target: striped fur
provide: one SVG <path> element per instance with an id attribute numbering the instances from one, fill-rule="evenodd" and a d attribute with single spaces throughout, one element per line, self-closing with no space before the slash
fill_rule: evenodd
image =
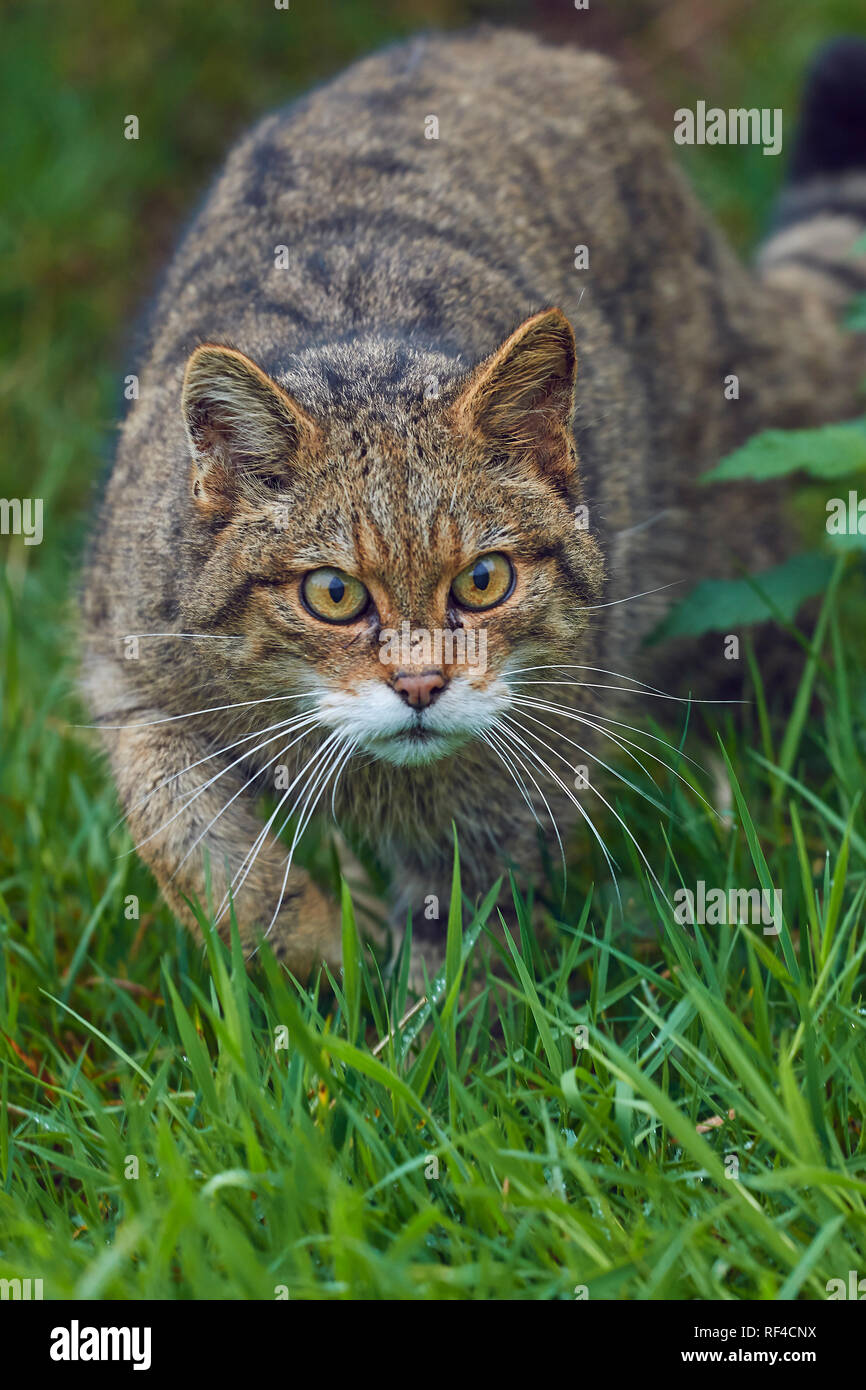
<path id="1" fill-rule="evenodd" d="M 484 890 L 507 863 L 528 875 L 537 861 L 537 826 L 502 762 L 481 737 L 487 712 L 507 707 L 515 669 L 558 661 L 646 675 L 640 641 L 666 611 L 672 583 L 773 563 L 790 543 L 778 493 L 702 490 L 699 474 L 759 427 L 805 425 L 854 412 L 863 363 L 836 329 L 837 273 L 808 262 L 831 244 L 804 236 L 818 222 L 844 246 L 861 222 L 798 190 L 789 199 L 790 222 L 763 250 L 760 280 L 736 260 L 672 164 L 670 148 L 602 57 L 543 45 L 519 33 L 488 32 L 414 40 L 366 60 L 288 109 L 265 118 L 234 150 L 179 249 L 154 307 L 139 400 L 127 419 L 95 532 L 84 592 L 84 684 L 96 717 L 106 726 L 105 740 L 131 831 L 177 913 L 190 921 L 186 898 L 205 895 L 206 854 L 215 898 L 222 896 L 262 828 L 255 806 L 281 742 L 216 752 L 299 710 L 326 711 L 330 724 L 302 734 L 285 757 L 294 775 L 339 728 L 350 697 L 375 688 L 377 698 L 350 706 L 358 716 L 402 708 L 378 651 L 382 627 L 472 625 L 480 616 L 456 611 L 448 587 L 457 570 L 488 550 L 509 553 L 517 571 L 513 595 L 486 616 L 490 660 L 486 672 L 452 671 L 439 707 L 469 731 L 445 755 L 413 767 L 357 755 L 342 770 L 333 804 L 340 820 L 394 866 L 396 917 L 447 892 L 452 820 L 458 824 L 468 891 Z M 302 871 L 291 868 L 270 939 L 295 971 L 339 958 L 339 914 Z M 351 629 L 317 624 L 298 599 L 303 573 L 320 565 L 337 565 L 366 583 L 374 605 Z M 269 834 L 235 903 L 245 941 L 252 944 L 280 901 L 286 850 Z M 613 691 L 562 687 L 555 699 L 575 711 L 616 712 Z M 581 817 L 553 780 L 542 786 L 563 828 Z M 713 694 L 709 671 L 680 662 L 681 689 Z M 551 716 L 558 729 L 597 749 L 596 735 Z M 205 635 L 145 637 L 132 660 L 124 636 L 137 633 Z M 724 399 L 726 374 L 739 375 L 740 400 Z M 574 269 L 574 247 L 589 247 L 590 270 Z M 538 789 L 527 783 L 528 801 L 544 817 Z M 439 118 L 439 139 L 424 138 L 430 115 Z M 574 524 L 578 506 L 588 508 L 589 529 Z"/>

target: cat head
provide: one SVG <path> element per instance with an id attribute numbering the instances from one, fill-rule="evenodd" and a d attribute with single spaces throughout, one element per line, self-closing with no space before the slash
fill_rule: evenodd
<path id="1" fill-rule="evenodd" d="M 468 375 L 449 360 L 409 352 L 396 370 L 395 348 L 322 354 L 277 382 L 238 349 L 206 344 L 194 350 L 186 368 L 182 406 L 191 455 L 187 497 L 189 574 L 183 616 L 192 630 L 231 634 L 238 641 L 214 644 L 244 696 L 303 696 L 320 724 L 385 762 L 408 765 L 434 761 L 488 728 L 510 701 L 509 673 L 542 663 L 574 661 L 602 582 L 601 552 L 574 515 L 581 494 L 571 423 L 576 364 L 573 332 L 562 312 L 552 308 L 528 319 Z"/>

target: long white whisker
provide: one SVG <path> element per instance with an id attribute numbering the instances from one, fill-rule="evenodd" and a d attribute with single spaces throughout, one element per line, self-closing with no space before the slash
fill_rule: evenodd
<path id="1" fill-rule="evenodd" d="M 311 787 L 305 806 L 302 810 L 290 850 L 290 858 L 293 857 L 294 850 L 301 838 L 315 811 L 316 806 L 324 792 L 328 782 L 336 769 L 338 778 L 351 753 L 351 749 L 347 750 L 347 740 L 345 739 L 337 746 L 328 768 L 320 773 L 318 779 L 321 785 L 313 801 L 309 804 L 315 788 Z"/>
<path id="2" fill-rule="evenodd" d="M 338 736 L 335 730 L 317 747 L 286 789 L 273 812 L 260 830 L 231 881 L 221 902 L 216 918 L 217 922 L 221 919 L 233 896 L 239 893 L 251 871 L 259 852 L 267 837 L 269 831 L 291 793 L 304 776 L 308 769 L 319 762 L 322 755 Z M 294 811 L 294 805 L 289 814 L 289 820 Z"/>
<path id="3" fill-rule="evenodd" d="M 267 703 L 310 698 L 309 694 L 282 695 L 231 703 L 220 706 L 209 707 L 174 716 L 168 716 L 154 720 L 137 722 L 128 724 L 98 724 L 72 725 L 68 727 L 98 730 L 122 730 L 151 727 L 216 712 L 247 707 Z"/>
<path id="4" fill-rule="evenodd" d="M 717 812 L 699 790 L 693 786 L 684 776 L 662 759 L 633 740 L 625 738 L 594 722 L 592 717 L 575 711 L 564 709 L 546 702 L 518 697 L 512 702 L 519 707 L 538 709 L 582 724 L 609 739 L 641 767 L 647 777 L 653 782 L 650 772 L 636 755 L 628 750 L 635 747 L 646 757 L 651 759 L 671 773 L 696 795 L 711 812 L 721 820 Z M 545 727 L 555 733 L 561 732 L 539 721 Z M 561 734 L 568 741 L 565 735 Z"/>
<path id="5" fill-rule="evenodd" d="M 316 715 L 311 712 L 269 727 L 277 731 L 250 750 L 249 748 L 228 766 L 233 767 L 254 757 L 258 752 L 278 739 L 285 734 L 291 733 L 298 729 L 308 730 L 312 727 L 316 727 L 318 720 Z M 201 790 L 212 784 L 221 777 L 223 773 L 218 773 L 208 781 L 189 790 L 196 791 Z M 270 732 L 267 728 L 263 733 Z"/>
<path id="6" fill-rule="evenodd" d="M 514 685 L 530 685 L 534 684 L 555 685 L 567 685 L 575 688 L 612 690 L 625 695 L 638 695 L 648 698 L 658 698 L 691 705 L 715 704 L 748 704 L 750 701 L 702 699 L 690 697 L 678 697 L 660 692 L 595 682 L 568 680 L 557 681 L 553 680 L 528 681 L 513 682 Z"/>
<path id="7" fill-rule="evenodd" d="M 640 687 L 660 693 L 666 693 L 648 683 L 627 674 L 619 672 L 609 668 L 601 668 L 591 664 L 567 662 L 559 662 L 555 663 L 543 663 L 523 668 L 516 668 L 507 670 L 506 675 L 518 674 L 543 670 L 561 671 L 574 669 L 591 671 L 597 674 L 604 674 L 614 676 L 620 679 L 627 680 Z"/>
<path id="8" fill-rule="evenodd" d="M 567 866 L 564 848 L 559 829 L 549 803 L 532 772 L 513 750 L 509 752 L 501 739 L 498 745 L 491 734 L 480 733 L 480 737 L 503 763 L 520 791 L 537 824 L 541 827 L 541 822 L 527 792 L 522 779 L 513 767 L 512 758 L 517 759 L 520 766 L 532 782 L 545 806 L 557 839 L 563 870 L 564 884 L 567 880 Z"/>
<path id="9" fill-rule="evenodd" d="M 598 674 L 607 674 L 632 683 L 632 687 L 619 687 L 603 685 L 596 687 L 590 687 L 589 683 L 572 680 L 564 681 L 542 680 L 534 682 L 519 682 L 519 684 L 572 684 L 576 686 L 620 690 L 624 693 L 639 694 L 643 692 L 682 703 L 693 704 L 727 704 L 750 703 L 749 701 L 696 699 L 692 697 L 676 697 L 634 677 L 608 669 L 580 663 L 548 663 L 529 667 L 506 670 L 504 674 L 508 680 L 514 675 L 543 670 L 563 671 L 573 669 L 589 671 Z"/>
<path id="10" fill-rule="evenodd" d="M 179 862 L 172 875 L 172 879 L 193 852 L 197 846 L 238 797 L 242 795 L 255 781 L 275 763 L 288 752 L 290 748 L 308 736 L 318 725 L 317 721 L 311 726 L 304 727 L 299 735 L 281 748 L 239 788 L 235 792 L 226 802 L 196 839 Z M 266 745 L 261 744 L 255 751 L 257 752 Z M 276 737 L 280 737 L 286 731 L 282 730 Z"/>
<path id="11" fill-rule="evenodd" d="M 607 770 L 613 777 L 634 792 L 654 805 L 659 805 L 649 794 L 588 749 L 560 731 L 526 711 L 524 717 L 535 723 L 561 738 L 575 748 L 583 755 Z M 532 732 L 524 729 L 528 735 Z M 503 718 L 509 717 L 503 714 Z M 523 724 L 517 726 L 523 728 Z"/>
<path id="12" fill-rule="evenodd" d="M 672 905 L 667 898 L 661 885 L 644 852 L 633 834 L 617 811 L 591 782 L 590 789 L 602 802 L 614 816 L 632 842 L 667 906 L 673 911 Z M 569 760 L 555 749 L 550 747 L 540 736 L 520 725 L 516 725 L 524 733 L 537 741 L 551 753 L 570 766 Z M 510 719 L 505 714 L 504 719 Z"/>
<path id="13" fill-rule="evenodd" d="M 298 821 L 290 848 L 288 858 L 290 864 L 296 847 L 311 817 L 325 786 L 347 746 L 346 736 L 342 735 L 334 748 L 330 749 L 329 760 L 320 760 L 319 765 L 311 776 L 305 789 L 307 795 L 299 814 Z M 292 813 L 289 813 L 278 833 L 278 838 L 289 823 Z"/>
<path id="14" fill-rule="evenodd" d="M 333 771 L 339 762 L 346 747 L 346 735 L 339 735 L 340 741 L 333 756 L 324 769 L 320 765 L 311 781 L 304 806 L 301 811 L 297 828 L 287 857 L 284 875 L 276 907 L 264 935 L 266 939 L 274 926 L 280 911 L 293 859 L 294 851 L 301 836 L 309 821 Z M 289 823 L 289 815 L 280 831 Z"/>
<path id="15" fill-rule="evenodd" d="M 341 765 L 339 769 L 332 788 L 331 807 L 332 816 L 336 823 L 335 797 L 340 778 L 354 751 L 358 743 L 358 739 L 352 739 L 348 754 Z"/>
<path id="16" fill-rule="evenodd" d="M 517 737 L 496 719 L 493 725 L 499 728 L 502 735 L 509 740 L 510 744 L 523 750 L 548 775 L 552 778 L 574 805 L 586 823 L 601 849 L 611 875 L 619 904 L 622 912 L 622 902 L 614 863 L 604 842 L 587 811 L 577 799 L 572 791 L 535 750 L 528 745 L 522 737 Z"/>
<path id="17" fill-rule="evenodd" d="M 240 763 L 247 759 L 260 749 L 282 737 L 282 729 L 262 743 L 257 749 L 247 750 L 200 786 L 183 806 L 161 826 L 136 845 L 128 853 L 136 852 L 145 844 L 163 832 L 176 820 L 212 785 Z M 315 722 L 317 717 L 313 714 L 301 717 L 311 723 Z"/>
<path id="18" fill-rule="evenodd" d="M 582 611 L 594 611 L 636 600 L 642 597 L 662 592 L 672 587 L 677 587 L 685 581 L 673 581 L 673 582 L 645 591 L 640 592 L 623 598 L 596 605 L 587 605 Z"/>
<path id="19" fill-rule="evenodd" d="M 653 734 L 641 727 L 600 714 L 593 710 L 591 714 L 592 719 L 603 725 L 611 724 L 616 727 L 623 728 L 642 737 L 658 742 L 680 758 L 690 763 L 705 776 L 709 775 L 704 767 L 688 755 L 679 747 L 668 740 Z M 563 707 L 553 706 L 558 711 Z M 650 752 L 645 749 L 641 751 Z"/>
<path id="20" fill-rule="evenodd" d="M 150 792 L 128 809 L 112 828 L 117 828 L 134 811 L 144 805 L 161 789 L 197 767 L 245 743 L 250 742 L 274 730 L 281 729 L 287 730 L 294 726 L 297 719 L 306 716 L 294 716 L 289 719 L 283 720 L 247 735 L 223 747 L 217 749 L 198 760 L 163 779 Z"/>
<path id="21" fill-rule="evenodd" d="M 542 823 L 527 791 L 525 786 L 520 780 L 509 755 L 503 751 L 504 745 L 498 746 L 490 736 L 489 732 L 479 731 L 478 736 L 481 741 L 485 743 L 503 764 L 520 792 L 537 825 L 542 829 Z"/>

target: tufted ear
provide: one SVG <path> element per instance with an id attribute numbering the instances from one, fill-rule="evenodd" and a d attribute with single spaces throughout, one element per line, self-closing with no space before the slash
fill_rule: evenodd
<path id="1" fill-rule="evenodd" d="M 187 435 L 194 460 L 194 495 L 205 510 L 225 510 L 224 502 L 235 496 L 245 480 L 257 479 L 268 485 L 287 479 L 298 454 L 317 439 L 317 427 L 304 409 L 242 352 L 224 346 L 205 344 L 195 349 L 187 363 L 182 392 L 182 408 Z"/>
<path id="2" fill-rule="evenodd" d="M 509 336 L 498 350 L 475 369 L 453 407 L 455 419 L 460 426 L 495 445 L 528 448 L 570 429 L 576 371 L 576 352 L 573 332 L 567 319 L 559 309 L 553 308 L 530 317 Z"/>

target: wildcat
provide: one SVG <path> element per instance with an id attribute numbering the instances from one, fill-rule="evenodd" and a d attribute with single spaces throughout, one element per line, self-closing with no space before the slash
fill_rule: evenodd
<path id="1" fill-rule="evenodd" d="M 607 60 L 507 31 L 478 31 L 455 37 L 422 37 L 365 60 L 287 109 L 265 118 L 233 151 L 172 261 L 154 307 L 139 399 L 125 421 L 87 562 L 83 601 L 85 692 L 103 734 L 130 832 L 176 914 L 193 926 L 188 900 L 210 901 L 225 932 L 230 894 L 247 949 L 266 934 L 276 954 L 298 974 L 340 959 L 340 913 L 276 837 L 286 818 L 325 809 L 394 866 L 394 922 L 412 912 L 434 961 L 445 923 L 425 922 L 424 903 L 448 893 L 455 822 L 467 892 L 485 891 L 508 864 L 531 878 L 539 852 L 538 822 L 593 837 L 594 778 L 636 676 L 650 676 L 640 646 L 684 581 L 774 564 L 790 542 L 777 490 L 701 488 L 699 475 L 758 428 L 800 426 L 855 413 L 863 352 L 836 327 L 839 308 L 866 277 L 850 250 L 866 223 L 866 59 L 861 45 L 843 40 L 824 54 L 812 76 L 789 187 L 755 273 L 738 263 L 673 164 L 671 133 L 654 130 Z M 692 656 L 684 689 L 712 696 L 713 682 Z M 593 767 L 588 790 L 573 792 L 575 764 Z M 484 636 L 485 663 L 466 660 L 467 641 Z M 277 801 L 266 821 L 256 815 L 263 791 Z M 725 399 L 728 374 L 739 377 L 739 400 Z M 576 270 L 575 247 L 587 247 L 589 268 Z"/>

